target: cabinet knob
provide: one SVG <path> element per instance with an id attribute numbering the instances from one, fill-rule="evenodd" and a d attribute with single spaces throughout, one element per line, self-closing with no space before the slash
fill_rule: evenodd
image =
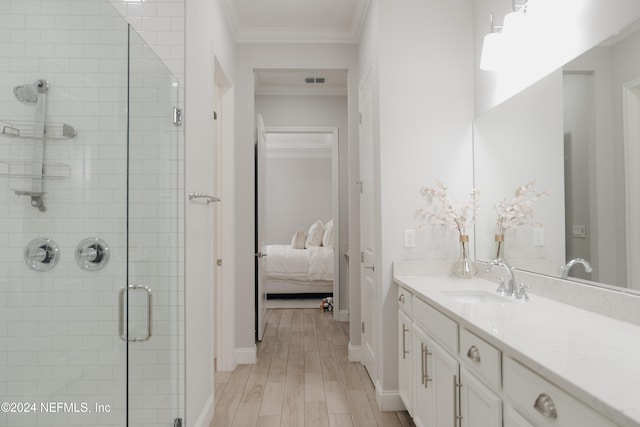
<path id="1" fill-rule="evenodd" d="M 554 403 L 550 396 L 546 394 L 542 393 L 538 397 L 533 405 L 536 410 L 544 416 L 548 418 L 557 419 L 557 411 Z"/>
<path id="2" fill-rule="evenodd" d="M 478 348 L 474 345 L 472 345 L 469 349 L 467 353 L 467 357 L 473 361 L 475 362 L 479 362 L 481 361 L 480 352 Z"/>
<path id="3" fill-rule="evenodd" d="M 405 298 L 404 294 L 400 294 L 399 298 L 398 299 L 399 302 L 403 303 L 405 302 Z"/>

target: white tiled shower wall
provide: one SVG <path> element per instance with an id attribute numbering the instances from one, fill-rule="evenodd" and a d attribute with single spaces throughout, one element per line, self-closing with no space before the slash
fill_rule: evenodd
<path id="1" fill-rule="evenodd" d="M 134 0 L 109 0 L 116 9 L 120 12 L 157 54 L 179 80 L 183 88 L 184 76 L 184 25 L 185 21 L 184 17 L 185 9 L 184 0 Z"/>
<path id="2" fill-rule="evenodd" d="M 0 413 L 0 425 L 20 426 L 41 425 L 84 425 L 123 426 L 126 383 L 126 345 L 118 336 L 118 290 L 126 285 L 127 169 L 127 25 L 106 0 L 0 0 L 0 120 L 34 119 L 34 108 L 21 105 L 12 95 L 13 86 L 46 78 L 51 85 L 47 97 L 47 122 L 65 122 L 75 127 L 79 134 L 73 139 L 45 143 L 45 161 L 69 165 L 70 179 L 44 182 L 46 211 L 41 212 L 29 205 L 29 198 L 16 196 L 10 189 L 25 182 L 0 176 L 0 402 L 57 402 L 111 405 L 109 413 Z M 177 90 L 169 85 L 169 76 L 151 59 L 155 66 L 132 73 L 132 96 L 142 101 L 132 105 L 129 226 L 129 284 L 144 283 L 154 290 L 154 336 L 147 342 L 130 344 L 129 359 L 130 425 L 166 425 L 182 410 L 183 316 L 183 249 L 181 208 L 183 162 L 180 131 L 170 125 L 170 98 L 178 100 Z M 24 246 L 34 237 L 50 237 L 60 245 L 61 262 L 50 272 L 32 272 L 23 261 Z M 112 257 L 107 267 L 94 273 L 81 270 L 74 261 L 75 245 L 85 237 L 101 236 L 111 247 Z M 29 161 L 31 141 L 0 136 L 0 161 Z M 144 317 L 144 306 L 131 309 L 131 317 Z M 150 85 L 161 80 L 163 90 L 153 90 Z M 135 302 L 143 306 L 146 302 L 136 294 Z M 0 173 L 11 173 L 0 162 Z M 146 49 L 137 56 L 152 57 Z"/>

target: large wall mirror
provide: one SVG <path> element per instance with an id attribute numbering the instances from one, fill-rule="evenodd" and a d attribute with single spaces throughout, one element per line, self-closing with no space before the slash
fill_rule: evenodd
<path id="1" fill-rule="evenodd" d="M 481 190 L 483 208 L 476 224 L 476 259 L 488 262 L 496 257 L 496 213 L 493 204 L 511 198 L 517 187 L 533 180 L 538 191 L 547 191 L 547 196 L 533 203 L 534 213 L 531 223 L 504 232 L 504 258 L 516 268 L 557 277 L 563 274 L 562 266 L 575 259 L 583 259 L 593 268 L 587 273 L 585 266 L 576 264 L 566 273 L 569 279 L 640 290 L 640 188 L 640 51 L 640 22 L 636 22 L 577 58 L 476 118 L 474 125 L 474 185 Z"/>

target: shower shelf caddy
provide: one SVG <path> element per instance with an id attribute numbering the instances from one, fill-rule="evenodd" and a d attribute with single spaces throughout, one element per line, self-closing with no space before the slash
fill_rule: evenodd
<path id="1" fill-rule="evenodd" d="M 0 160 L 0 177 L 10 178 L 10 188 L 16 195 L 31 197 L 33 206 L 41 208 L 42 204 L 41 198 L 44 193 L 41 182 L 45 180 L 50 181 L 68 180 L 71 175 L 71 168 L 68 164 L 53 162 L 43 162 L 44 142 L 68 140 L 76 137 L 77 133 L 74 127 L 64 123 L 56 123 L 48 122 L 43 125 L 34 121 L 20 120 L 8 121 L 0 120 L 0 139 L 27 141 L 33 146 L 20 146 L 23 155 L 28 154 L 34 160 Z"/>
<path id="2" fill-rule="evenodd" d="M 77 134 L 75 128 L 65 123 L 45 123 L 43 134 L 39 134 L 35 129 L 37 124 L 32 121 L 13 121 L 11 122 L 0 120 L 0 125 L 2 128 L 1 136 L 8 138 L 14 138 L 30 140 L 43 140 L 47 141 L 66 140 L 74 138 Z"/>

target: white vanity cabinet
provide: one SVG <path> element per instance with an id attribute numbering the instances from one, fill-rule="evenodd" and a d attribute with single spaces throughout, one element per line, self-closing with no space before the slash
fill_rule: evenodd
<path id="1" fill-rule="evenodd" d="M 410 354 L 411 365 L 405 359 L 401 360 L 400 375 L 401 394 L 416 425 L 427 427 L 616 427 L 640 427 L 637 380 L 640 376 L 638 366 L 616 353 L 598 348 L 624 349 L 624 354 L 637 354 L 637 344 L 620 340 L 620 336 L 640 337 L 640 328 L 538 296 L 532 297 L 531 302 L 470 300 L 457 297 L 461 295 L 483 295 L 495 291 L 494 284 L 483 279 L 463 281 L 445 276 L 401 276 L 395 276 L 400 294 L 411 295 L 410 301 L 399 302 L 400 343 Z"/>
<path id="2" fill-rule="evenodd" d="M 413 404 L 413 395 L 412 391 L 413 385 L 413 363 L 412 334 L 411 327 L 412 321 L 403 311 L 399 311 L 398 317 L 399 354 L 399 391 L 400 397 L 408 412 L 412 414 Z"/>
<path id="3" fill-rule="evenodd" d="M 497 427 L 502 426 L 502 400 L 499 396 L 501 385 L 501 352 L 491 345 L 464 328 L 460 328 L 460 358 L 462 366 L 460 372 L 460 381 L 462 385 L 460 395 L 460 404 L 463 427 Z"/>
<path id="4" fill-rule="evenodd" d="M 411 306 L 412 294 L 399 286 L 398 291 L 398 305 L 399 309 L 398 316 L 399 358 L 399 391 L 400 397 L 408 412 L 411 413 L 413 408 L 413 370 L 412 333 Z"/>
<path id="5" fill-rule="evenodd" d="M 527 426 L 531 425 L 539 427 L 555 426 L 562 427 L 587 426 L 592 427 L 612 427 L 616 425 L 604 417 L 553 384 L 516 361 L 510 358 L 505 358 L 503 367 L 504 379 L 504 395 L 511 410 L 515 410 L 525 422 L 521 423 L 509 424 L 517 426 Z"/>
<path id="6" fill-rule="evenodd" d="M 412 416 L 417 427 L 444 426 L 454 426 L 459 414 L 458 403 L 459 399 L 458 392 L 459 362 L 422 329 L 415 321 L 413 325 L 414 341 L 413 352 L 416 357 L 414 357 L 414 409 Z"/>

